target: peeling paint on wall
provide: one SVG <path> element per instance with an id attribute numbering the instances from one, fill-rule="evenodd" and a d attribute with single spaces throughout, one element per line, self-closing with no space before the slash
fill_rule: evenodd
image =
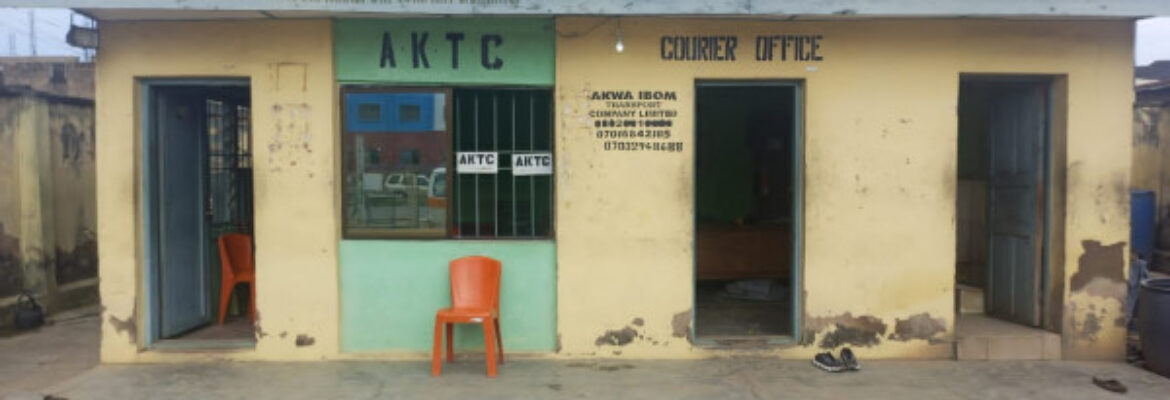
<path id="1" fill-rule="evenodd" d="M 311 132 L 312 110 L 308 103 L 284 103 L 271 105 L 271 117 L 274 122 L 272 126 L 273 134 L 267 145 L 268 151 L 267 165 L 270 172 L 280 172 L 287 168 L 291 170 L 299 166 L 305 169 L 312 169 L 313 165 L 309 164 L 313 160 L 308 156 L 313 153 Z"/>
<path id="2" fill-rule="evenodd" d="M 133 345 L 137 345 L 137 319 L 138 303 L 137 299 L 134 299 L 134 306 L 130 315 L 123 319 L 119 319 L 110 314 L 108 317 L 108 322 L 113 328 L 115 332 L 127 335 L 129 342 Z"/>
<path id="3" fill-rule="evenodd" d="M 894 330 L 887 338 L 891 340 L 905 341 L 916 340 L 926 340 L 932 344 L 942 343 L 942 339 L 937 336 L 945 333 L 947 329 L 945 318 L 933 318 L 927 313 L 919 313 L 911 316 L 905 319 L 895 319 Z"/>
<path id="4" fill-rule="evenodd" d="M 1095 342 L 1102 328 L 1101 322 L 1093 307 L 1090 304 L 1089 312 L 1085 313 L 1083 318 L 1080 322 L 1075 320 L 1077 313 L 1075 313 L 1076 308 L 1075 304 L 1070 304 L 1070 310 L 1074 311 L 1072 314 L 1074 319 L 1073 324 L 1075 328 L 1076 339 L 1086 341 Z"/>
<path id="5" fill-rule="evenodd" d="M 675 314 L 671 320 L 672 336 L 678 338 L 687 338 L 690 330 L 691 318 L 692 311 L 689 309 Z"/>
<path id="6" fill-rule="evenodd" d="M 1102 245 L 1099 241 L 1091 240 L 1086 240 L 1082 242 L 1084 252 L 1078 259 L 1079 270 L 1071 276 L 1070 291 L 1075 292 L 1084 292 L 1092 296 L 1110 299 L 1124 299 L 1126 292 L 1126 283 L 1124 277 L 1124 254 L 1125 242 L 1119 242 L 1109 245 Z"/>
<path id="7" fill-rule="evenodd" d="M 619 330 L 608 330 L 596 339 L 595 344 L 599 346 L 613 345 L 614 346 L 624 346 L 629 344 L 632 342 L 639 336 L 637 331 L 631 327 L 626 327 Z"/>
<path id="8" fill-rule="evenodd" d="M 887 324 L 877 317 L 866 315 L 854 317 L 848 312 L 837 316 L 825 317 L 815 317 L 806 323 L 806 336 L 815 337 L 815 333 L 824 331 L 828 328 L 832 328 L 823 335 L 819 345 L 822 348 L 830 349 L 846 345 L 861 347 L 875 346 L 881 343 L 881 339 L 885 334 L 888 328 Z"/>

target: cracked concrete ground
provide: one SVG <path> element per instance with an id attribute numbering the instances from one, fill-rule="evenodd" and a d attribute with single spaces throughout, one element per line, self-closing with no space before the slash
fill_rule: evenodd
<path id="1" fill-rule="evenodd" d="M 0 399 L 41 399 L 48 394 L 67 399 L 281 399 L 558 399 L 562 398 L 631 399 L 665 398 L 680 399 L 830 399 L 865 398 L 916 399 L 1170 399 L 1170 380 L 1122 363 L 1042 362 L 869 361 L 861 348 L 863 372 L 828 374 L 815 369 L 806 361 L 782 361 L 760 358 L 727 358 L 691 361 L 562 360 L 510 358 L 496 379 L 486 379 L 482 357 L 470 354 L 444 365 L 443 377 L 431 378 L 428 361 L 380 362 L 216 363 L 149 365 L 103 365 L 89 370 L 98 360 L 98 319 L 91 316 L 60 321 L 39 331 L 14 337 L 0 338 Z M 1090 382 L 1093 376 L 1116 378 L 1129 387 L 1129 394 L 1119 395 L 1099 389 Z"/>
<path id="2" fill-rule="evenodd" d="M 668 398 L 675 399 L 830 399 L 865 398 L 916 399 L 1117 399 L 1121 396 L 1093 386 L 1091 376 L 1113 377 L 1129 387 L 1128 399 L 1170 399 L 1170 380 L 1121 363 L 1036 362 L 864 361 L 862 372 L 831 374 L 819 371 L 806 362 L 753 358 L 734 358 L 693 361 L 565 361 L 518 359 L 502 366 L 498 379 L 486 379 L 482 359 L 467 357 L 445 366 L 443 377 L 431 378 L 427 362 L 222 363 L 159 365 L 105 365 L 52 388 L 48 393 L 67 399 L 389 399 L 557 399 L 561 398 L 632 399 Z"/>

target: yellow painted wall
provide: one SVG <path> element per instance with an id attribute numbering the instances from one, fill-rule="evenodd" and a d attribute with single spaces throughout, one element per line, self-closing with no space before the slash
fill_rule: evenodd
<path id="1" fill-rule="evenodd" d="M 805 179 L 803 271 L 804 330 L 821 338 L 840 322 L 848 326 L 885 325 L 880 346 L 857 350 L 865 357 L 951 357 L 954 318 L 955 210 L 958 87 L 961 73 L 1047 74 L 1067 77 L 1067 121 L 1054 121 L 1054 126 L 1067 126 L 1067 163 L 1058 167 L 1067 177 L 1067 212 L 1061 220 L 1065 228 L 1063 285 L 1065 358 L 1122 358 L 1125 332 L 1115 321 L 1120 315 L 1126 253 L 1107 246 L 1128 241 L 1128 194 L 1131 146 L 1127 136 L 1132 120 L 1132 21 L 1002 21 L 982 20 L 773 22 L 737 20 L 622 18 L 624 53 L 614 52 L 615 26 L 613 19 L 566 18 L 558 20 L 557 67 L 557 129 L 558 331 L 565 356 L 700 357 L 726 353 L 691 346 L 675 326 L 688 324 L 692 305 L 693 211 L 693 96 L 695 79 L 797 79 L 805 84 Z M 683 153 L 604 152 L 587 115 L 593 90 L 675 90 L 679 95 L 675 133 L 685 143 Z M 658 54 L 661 35 L 718 35 L 739 34 L 738 61 L 663 61 Z M 820 63 L 758 62 L 752 58 L 755 34 L 823 34 Z M 898 321 L 924 314 L 946 326 L 937 345 L 921 339 L 892 339 Z M 625 346 L 597 345 L 598 336 L 629 326 L 642 336 Z M 795 345 L 763 351 L 783 357 L 807 357 L 821 350 L 815 345 Z"/>
<path id="2" fill-rule="evenodd" d="M 1132 21 L 988 21 L 978 20 L 789 22 L 644 19 L 622 19 L 625 53 L 614 53 L 614 22 L 590 18 L 558 19 L 557 68 L 557 151 L 558 329 L 561 355 L 683 358 L 726 354 L 693 346 L 674 328 L 688 325 L 692 299 L 693 219 L 693 85 L 695 79 L 799 79 L 805 83 L 804 330 L 822 337 L 838 324 L 885 325 L 881 346 L 858 350 L 866 357 L 948 357 L 952 355 L 955 242 L 954 238 L 958 80 L 960 73 L 1050 74 L 1066 77 L 1068 97 L 1067 125 L 1067 163 L 1061 166 L 1067 185 L 1063 286 L 1066 358 L 1121 358 L 1125 332 L 1113 322 L 1120 315 L 1126 253 L 1107 246 L 1127 241 L 1130 143 L 1126 135 L 1132 122 Z M 281 360 L 338 357 L 337 165 L 336 92 L 333 80 L 331 32 L 329 21 L 281 21 L 104 23 L 97 75 L 97 172 L 103 361 L 122 362 L 217 358 Z M 139 100 L 137 78 L 227 77 L 252 79 L 259 323 L 257 349 L 208 355 L 179 355 L 142 351 L 142 292 Z M 679 95 L 675 132 L 685 144 L 683 153 L 603 152 L 588 119 L 590 90 L 675 90 Z M 658 59 L 660 35 L 739 34 L 741 42 L 738 62 L 669 62 Z M 755 34 L 809 33 L 824 35 L 820 63 L 759 63 L 751 59 Z M 899 320 L 922 315 L 942 322 L 941 343 L 890 338 Z M 597 346 L 597 337 L 629 326 L 642 336 L 626 346 Z M 778 347 L 763 353 L 787 357 L 807 357 L 820 350 L 815 344 Z M 303 334 L 314 344 L 298 348 L 294 341 Z"/>
<path id="3" fill-rule="evenodd" d="M 332 30 L 329 20 L 267 21 L 103 23 L 97 71 L 97 177 L 101 295 L 103 303 L 101 356 L 105 362 L 122 362 L 200 358 L 142 351 L 143 274 L 140 179 L 140 98 L 136 78 L 247 78 L 251 80 L 252 105 L 258 322 L 256 350 L 219 353 L 214 357 L 276 360 L 317 359 L 338 353 L 337 221 L 335 175 L 337 97 L 333 81 Z M 309 339 L 304 346 L 296 346 L 298 336 Z"/>

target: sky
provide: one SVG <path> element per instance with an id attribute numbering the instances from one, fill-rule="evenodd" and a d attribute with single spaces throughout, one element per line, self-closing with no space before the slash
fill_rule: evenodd
<path id="1" fill-rule="evenodd" d="M 83 52 L 79 49 L 69 46 L 64 39 L 69 26 L 72 12 L 67 9 L 26 9 L 0 8 L 0 56 L 27 56 L 32 55 L 29 37 L 29 13 L 33 10 L 36 30 L 35 34 L 36 54 L 44 56 L 82 56 Z M 1136 24 L 1135 65 L 1146 65 L 1156 60 L 1170 60 L 1170 16 L 1141 20 Z M 86 18 L 76 14 L 76 22 L 81 25 Z"/>

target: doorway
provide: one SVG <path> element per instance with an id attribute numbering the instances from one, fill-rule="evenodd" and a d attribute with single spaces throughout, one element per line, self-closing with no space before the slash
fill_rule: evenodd
<path id="1" fill-rule="evenodd" d="M 959 101 L 958 175 L 956 232 L 957 242 L 956 260 L 957 306 L 960 316 L 959 330 L 968 320 L 970 326 L 1008 322 L 1029 327 L 1041 327 L 1045 311 L 1044 293 L 1047 289 L 1051 167 L 1051 79 L 1020 77 L 963 77 L 960 82 Z"/>
<path id="2" fill-rule="evenodd" d="M 695 340 L 700 343 L 732 344 L 742 342 L 781 343 L 795 339 L 798 277 L 798 246 L 800 230 L 801 162 L 799 109 L 800 85 L 793 82 L 700 82 L 696 85 L 695 306 L 694 324 Z"/>
<path id="3" fill-rule="evenodd" d="M 218 238 L 227 233 L 238 233 L 251 236 L 253 224 L 250 91 L 246 80 L 188 81 L 144 82 L 144 175 L 144 193 L 146 197 L 147 267 L 148 345 L 155 347 L 241 347 L 254 345 L 253 328 L 248 312 L 248 285 L 234 286 L 229 294 L 232 304 L 223 323 L 219 323 L 223 273 Z"/>

